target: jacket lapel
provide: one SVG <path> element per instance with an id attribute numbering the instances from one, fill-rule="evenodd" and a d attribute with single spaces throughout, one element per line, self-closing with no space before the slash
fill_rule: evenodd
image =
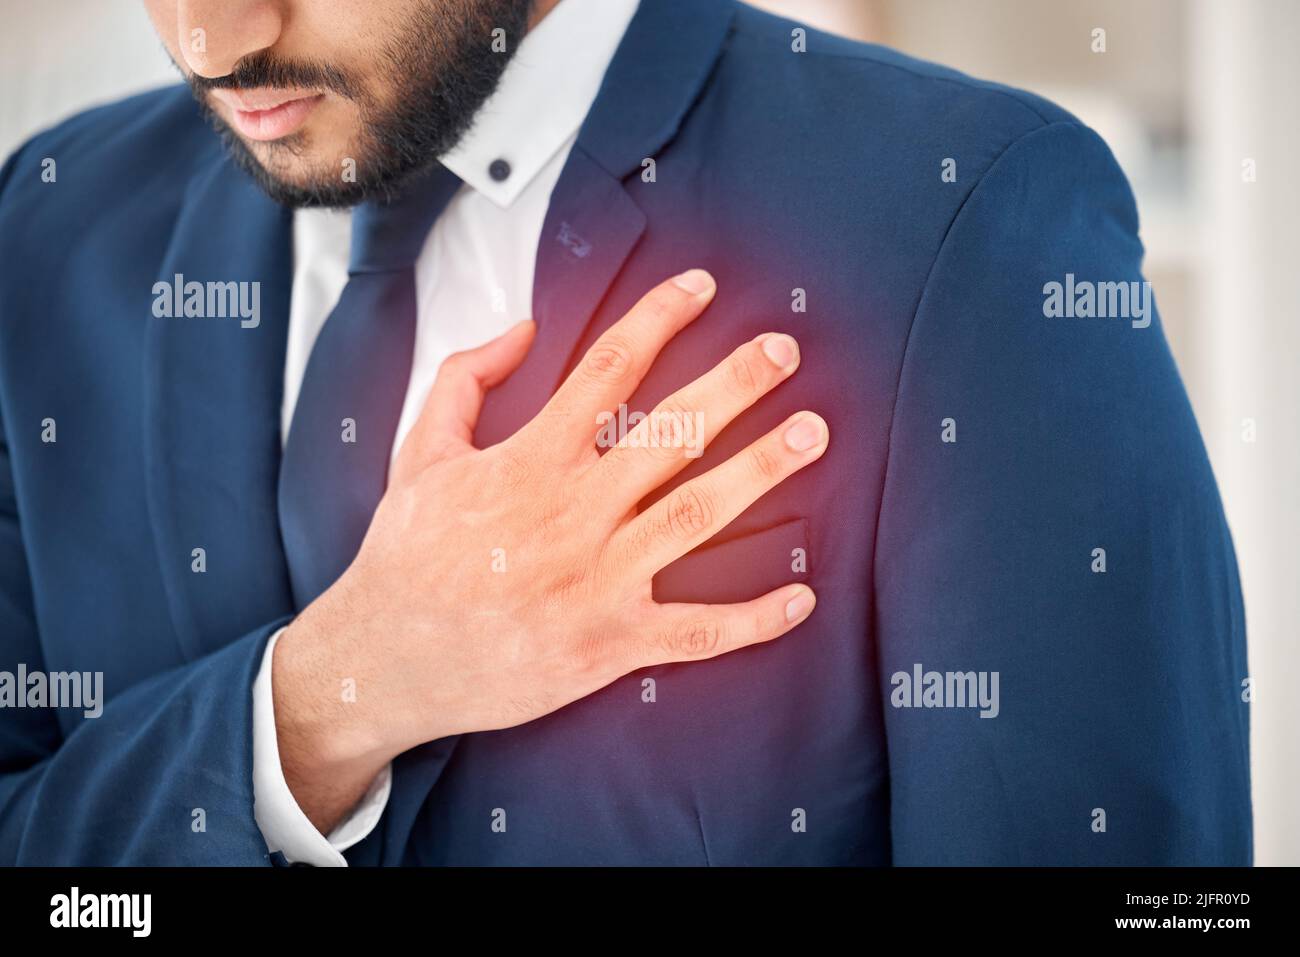
<path id="1" fill-rule="evenodd" d="M 538 336 L 524 364 L 486 399 L 476 431 L 476 444 L 483 448 L 507 437 L 537 414 L 577 358 L 574 354 L 610 287 L 647 228 L 647 217 L 626 191 L 624 181 L 671 141 L 710 75 L 729 29 L 734 9 L 730 0 L 643 0 L 618 49 L 553 192 L 537 250 L 533 304 Z M 394 762 L 393 786 L 383 828 L 381 861 L 388 864 L 400 864 L 417 816 L 459 740 L 454 738 L 432 742 L 407 752 Z M 368 852 L 359 847 L 358 860 Z"/>
<path id="2" fill-rule="evenodd" d="M 186 656 L 194 658 L 293 611 L 276 510 L 276 479 L 280 450 L 280 413 L 292 262 L 290 213 L 267 198 L 221 151 L 190 187 L 157 279 L 169 288 L 180 285 L 182 305 L 188 282 L 203 283 L 203 317 L 150 315 L 146 359 L 146 451 L 148 492 L 159 558 L 178 640 Z M 247 305 L 257 304 L 256 320 L 209 316 L 207 283 L 237 283 Z"/>
<path id="3" fill-rule="evenodd" d="M 647 228 L 647 218 L 623 184 L 671 141 L 705 84 L 725 40 L 734 11 L 730 0 L 643 0 L 611 64 L 553 192 L 537 250 L 532 315 L 538 326 L 537 338 L 523 365 L 508 381 L 488 394 L 475 437 L 480 448 L 508 437 L 537 413 L 577 360 L 576 351 L 610 287 Z"/>
<path id="4" fill-rule="evenodd" d="M 524 364 L 505 384 L 488 394 L 475 435 L 480 448 L 500 442 L 532 418 L 551 395 L 571 363 L 576 346 L 602 299 L 645 230 L 646 217 L 616 178 L 596 163 L 579 143 L 574 146 L 552 195 L 537 252 L 532 315 L 538 326 L 537 337 Z"/>

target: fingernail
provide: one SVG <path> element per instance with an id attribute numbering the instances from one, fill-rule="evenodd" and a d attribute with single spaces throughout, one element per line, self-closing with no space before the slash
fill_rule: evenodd
<path id="1" fill-rule="evenodd" d="M 822 425 L 819 418 L 808 416 L 798 420 L 788 428 L 784 436 L 787 447 L 796 452 L 807 452 L 822 443 L 824 435 Z"/>
<path id="2" fill-rule="evenodd" d="M 810 591 L 801 590 L 797 595 L 788 601 L 785 611 L 787 622 L 794 623 L 806 617 L 811 611 L 815 603 L 814 597 Z"/>
<path id="3" fill-rule="evenodd" d="M 674 284 L 689 294 L 695 296 L 702 295 L 711 291 L 715 285 L 713 278 L 707 271 L 700 269 L 691 269 L 677 276 L 672 280 Z"/>
<path id="4" fill-rule="evenodd" d="M 784 369 L 790 368 L 797 362 L 799 354 L 797 344 L 790 336 L 782 334 L 771 334 L 762 343 L 762 349 L 765 355 L 778 367 Z"/>

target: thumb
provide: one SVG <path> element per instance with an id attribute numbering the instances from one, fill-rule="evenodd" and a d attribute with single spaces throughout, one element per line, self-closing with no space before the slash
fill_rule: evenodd
<path id="1" fill-rule="evenodd" d="M 534 338 L 536 325 L 531 319 L 516 324 L 500 336 L 477 348 L 449 355 L 440 366 L 419 418 L 404 442 L 395 465 L 395 478 L 412 474 L 434 461 L 471 451 L 473 433 L 488 389 L 500 384 L 522 363 Z"/>

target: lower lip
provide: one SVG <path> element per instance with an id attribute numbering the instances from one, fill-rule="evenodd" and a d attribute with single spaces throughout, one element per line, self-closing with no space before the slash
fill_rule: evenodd
<path id="1" fill-rule="evenodd" d="M 323 94 L 289 101 L 271 109 L 255 111 L 232 110 L 234 127 L 245 137 L 258 141 L 273 141 L 294 133 L 304 124 L 312 111 L 323 97 Z"/>

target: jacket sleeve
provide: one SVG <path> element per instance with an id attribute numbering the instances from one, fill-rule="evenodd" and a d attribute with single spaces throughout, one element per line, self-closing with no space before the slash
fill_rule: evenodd
<path id="1" fill-rule="evenodd" d="M 1248 864 L 1252 859 L 1243 606 L 1231 540 L 1197 426 L 1150 298 L 1145 315 L 1136 211 L 1128 185 L 1102 140 L 1077 122 L 1043 126 L 1011 144 L 973 189 L 949 228 L 916 310 L 900 372 L 875 561 L 875 627 L 890 765 L 893 856 L 898 864 Z"/>
<path id="2" fill-rule="evenodd" d="M 44 669 L 7 445 L 0 420 L 0 865 L 152 865 L 171 864 L 252 865 L 270 863 L 267 849 L 254 820 L 252 784 L 252 685 L 267 637 L 285 622 L 270 623 L 208 656 L 134 686 L 107 703 L 98 717 L 82 721 L 65 739 L 52 709 L 17 707 L 19 666 L 29 674 Z"/>

